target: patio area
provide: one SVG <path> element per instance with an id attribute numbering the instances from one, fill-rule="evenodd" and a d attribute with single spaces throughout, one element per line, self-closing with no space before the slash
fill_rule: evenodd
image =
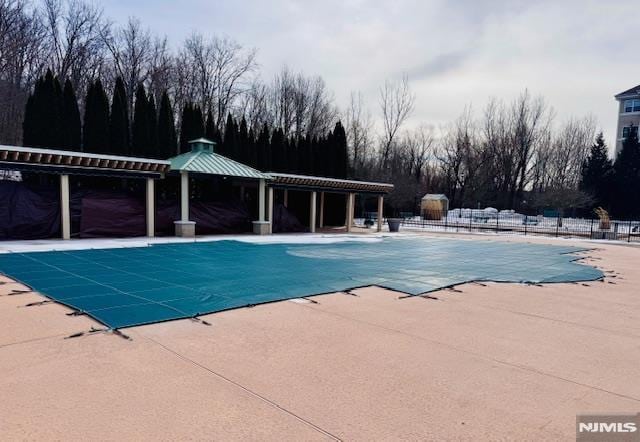
<path id="1" fill-rule="evenodd" d="M 632 246 L 597 244 L 598 249 L 583 253 L 584 261 L 600 268 L 605 274 L 604 282 L 538 285 L 484 283 L 466 284 L 420 297 L 402 298 L 402 294 L 379 288 L 361 288 L 349 294 L 340 293 L 279 302 L 202 316 L 202 321 L 182 320 L 125 329 L 129 340 L 107 332 L 89 332 L 97 323 L 84 316 L 67 316 L 71 311 L 56 303 L 27 306 L 45 299 L 34 293 L 11 294 L 24 288 L 3 278 L 0 290 L 0 383 L 3 438 L 85 439 L 99 433 L 103 439 L 209 439 L 246 440 L 497 439 L 536 439 L 575 440 L 575 414 L 591 412 L 636 412 L 640 403 L 637 368 L 640 363 L 640 300 L 637 295 L 640 279 L 635 270 L 640 250 Z M 538 242 L 584 247 L 580 241 L 534 239 Z M 502 238 L 517 243 L 523 238 Z"/>

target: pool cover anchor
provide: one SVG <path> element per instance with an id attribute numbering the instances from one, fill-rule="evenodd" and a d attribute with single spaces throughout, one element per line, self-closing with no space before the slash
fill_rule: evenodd
<path id="1" fill-rule="evenodd" d="M 123 333 L 118 329 L 107 329 L 107 332 L 110 332 L 116 336 L 120 337 L 126 340 L 130 341 L 134 340 L 131 337 Z"/>
<path id="2" fill-rule="evenodd" d="M 106 328 L 100 329 L 93 327 L 88 331 L 84 332 L 80 332 L 72 334 L 64 338 L 65 340 L 79 337 L 87 335 L 95 334 L 101 332 L 106 332 L 110 330 Z"/>
<path id="3" fill-rule="evenodd" d="M 29 303 L 21 307 L 29 307 L 45 305 L 47 304 L 54 303 L 54 301 L 50 299 L 47 299 L 47 300 L 32 302 L 33 303 Z"/>
<path id="4" fill-rule="evenodd" d="M 198 317 L 200 315 L 197 315 L 190 318 L 193 322 L 199 323 L 203 325 L 210 326 L 212 326 L 212 324 L 207 321 L 202 319 Z"/>
<path id="5" fill-rule="evenodd" d="M 30 293 L 34 292 L 31 290 L 23 290 L 13 289 L 12 292 L 6 294 L 5 296 L 13 296 Z"/>

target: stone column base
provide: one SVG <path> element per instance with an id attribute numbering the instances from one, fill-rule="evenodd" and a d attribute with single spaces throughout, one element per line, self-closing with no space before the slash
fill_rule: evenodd
<path id="1" fill-rule="evenodd" d="M 190 238 L 195 237 L 195 227 L 196 223 L 193 221 L 174 221 L 175 231 L 175 236 L 180 237 L 185 237 Z"/>
<path id="2" fill-rule="evenodd" d="M 268 235 L 270 232 L 270 227 L 271 223 L 268 221 L 253 221 L 253 233 L 259 235 Z"/>

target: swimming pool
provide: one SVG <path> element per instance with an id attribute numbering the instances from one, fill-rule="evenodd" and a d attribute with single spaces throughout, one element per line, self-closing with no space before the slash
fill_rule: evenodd
<path id="1" fill-rule="evenodd" d="M 330 244 L 257 244 L 235 241 L 220 241 L 154 245 L 146 247 L 0 254 L 0 272 L 27 285 L 50 298 L 83 313 L 114 329 L 196 316 L 234 308 L 287 299 L 346 290 L 367 285 L 377 285 L 415 295 L 469 281 L 527 282 L 536 283 L 586 281 L 603 277 L 598 269 L 574 262 L 577 257 L 570 254 L 584 249 L 572 247 L 458 239 L 412 237 L 408 238 L 386 238 L 377 242 L 342 242 Z"/>

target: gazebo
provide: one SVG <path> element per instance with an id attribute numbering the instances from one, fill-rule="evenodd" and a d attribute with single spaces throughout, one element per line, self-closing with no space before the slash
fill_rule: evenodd
<path id="1" fill-rule="evenodd" d="M 258 220 L 253 222 L 253 232 L 259 234 L 266 234 L 270 232 L 270 224 L 265 218 L 265 206 L 266 182 L 271 179 L 269 175 L 214 152 L 215 142 L 204 138 L 200 138 L 189 142 L 191 148 L 190 152 L 184 153 L 169 159 L 171 173 L 180 173 L 180 207 L 181 219 L 175 221 L 175 235 L 181 237 L 195 237 L 195 222 L 189 219 L 189 175 L 209 175 L 238 178 L 244 180 L 258 181 Z"/>

